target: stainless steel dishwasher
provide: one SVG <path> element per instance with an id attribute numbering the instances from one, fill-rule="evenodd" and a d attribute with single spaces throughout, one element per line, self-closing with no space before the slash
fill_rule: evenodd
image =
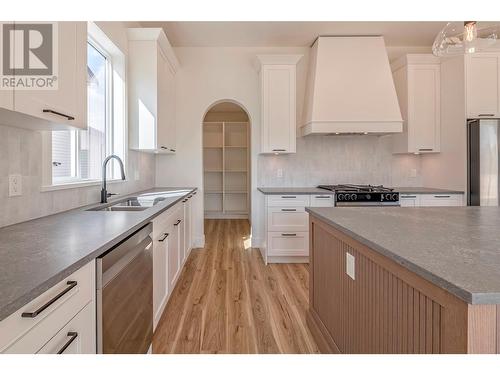
<path id="1" fill-rule="evenodd" d="M 97 338 L 98 353 L 113 353 L 134 354 L 147 353 L 151 346 L 153 330 L 153 284 L 152 241 L 151 237 L 152 227 L 151 222 L 133 234 L 97 259 Z"/>

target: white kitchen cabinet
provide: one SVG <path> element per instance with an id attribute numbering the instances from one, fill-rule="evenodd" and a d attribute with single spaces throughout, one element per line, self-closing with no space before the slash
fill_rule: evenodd
<path id="1" fill-rule="evenodd" d="M 441 109 L 440 100 L 440 59 L 430 54 L 407 54 L 391 65 L 396 90 L 403 120 L 403 132 L 392 135 L 394 153 L 431 153 L 440 152 Z"/>
<path id="2" fill-rule="evenodd" d="M 179 237 L 179 233 L 177 221 L 169 227 L 170 233 L 168 240 L 169 244 L 168 245 L 168 287 L 170 291 L 169 294 L 173 290 L 179 274 L 180 268 L 180 256 Z"/>
<path id="3" fill-rule="evenodd" d="M 400 194 L 400 206 L 403 207 L 416 207 L 420 206 L 420 196 L 416 194 Z"/>
<path id="4" fill-rule="evenodd" d="M 183 203 L 184 203 L 184 260 L 188 257 L 192 247 L 192 200 L 194 196 L 193 194 L 190 194 Z"/>
<path id="5" fill-rule="evenodd" d="M 314 195 L 311 195 L 310 200 L 310 206 L 313 207 L 333 207 L 335 203 L 334 202 L 334 196 L 331 194 L 318 194 Z"/>
<path id="6" fill-rule="evenodd" d="M 283 256 L 288 257 L 292 257 L 296 256 L 301 257 L 307 257 L 309 254 L 309 231 L 297 232 L 285 231 L 287 232 L 268 232 L 268 236 L 267 240 L 268 246 L 268 255 L 271 257 L 278 257 Z"/>
<path id="7" fill-rule="evenodd" d="M 463 194 L 422 194 L 420 197 L 420 207 L 428 207 L 437 206 L 441 207 L 448 206 L 463 206 Z"/>
<path id="8" fill-rule="evenodd" d="M 476 53 L 466 55 L 465 60 L 466 90 L 466 96 L 467 118 L 496 118 L 500 117 L 500 53 Z"/>
<path id="9" fill-rule="evenodd" d="M 60 342 L 51 340 L 65 329 L 76 330 L 80 335 L 78 348 L 73 347 L 71 351 L 77 349 L 82 353 L 96 353 L 96 322 L 95 295 L 96 291 L 95 282 L 95 261 L 92 261 L 75 272 L 11 315 L 0 322 L 0 353 L 19 353 L 32 354 L 40 351 L 45 352 L 54 349 Z M 38 314 L 29 316 L 26 314 L 35 312 Z"/>
<path id="10" fill-rule="evenodd" d="M 309 223 L 309 216 L 304 207 L 267 207 L 267 225 L 268 231 L 276 232 L 277 231 L 308 231 Z"/>
<path id="11" fill-rule="evenodd" d="M 129 126 L 130 148 L 136 150 L 155 153 L 176 153 L 175 96 L 175 74 L 179 64 L 171 46 L 162 28 L 133 28 L 128 30 L 129 42 L 129 54 L 128 58 L 129 66 L 128 86 L 129 90 Z"/>
<path id="12" fill-rule="evenodd" d="M 261 86 L 261 120 L 262 124 L 261 131 L 261 153 L 296 153 L 296 65 L 303 55 L 258 55 Z"/>
<path id="13" fill-rule="evenodd" d="M 95 310 L 93 304 L 89 304 L 72 319 L 48 342 L 38 351 L 38 354 L 91 354 L 95 353 L 95 332 L 89 328 L 95 324 Z"/>
<path id="14" fill-rule="evenodd" d="M 57 28 L 57 38 L 58 42 L 56 54 L 57 60 L 54 65 L 56 69 L 57 89 L 48 90 L 18 89 L 7 91 L 0 96 L 0 105 L 3 124 L 35 130 L 52 130 L 76 128 L 81 129 L 87 129 L 87 22 L 57 22 L 53 25 Z"/>

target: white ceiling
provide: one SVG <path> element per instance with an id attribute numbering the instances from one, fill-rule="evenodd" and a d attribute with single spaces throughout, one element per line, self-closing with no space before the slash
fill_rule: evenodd
<path id="1" fill-rule="evenodd" d="M 183 22 L 177 21 L 175 22 L 141 22 L 142 27 L 163 27 L 172 45 L 180 47 L 237 47 L 254 47 L 281 46 L 285 47 L 302 46 L 309 46 L 318 35 L 383 35 L 388 46 L 431 46 L 438 32 L 447 22 Z"/>

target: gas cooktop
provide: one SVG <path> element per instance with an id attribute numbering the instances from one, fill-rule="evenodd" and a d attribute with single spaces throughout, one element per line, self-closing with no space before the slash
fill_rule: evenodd
<path id="1" fill-rule="evenodd" d="M 388 188 L 381 185 L 368 185 L 346 184 L 339 184 L 337 185 L 319 185 L 318 188 L 329 190 L 334 192 L 335 202 L 335 206 L 399 206 L 399 192 L 394 191 L 394 189 Z"/>

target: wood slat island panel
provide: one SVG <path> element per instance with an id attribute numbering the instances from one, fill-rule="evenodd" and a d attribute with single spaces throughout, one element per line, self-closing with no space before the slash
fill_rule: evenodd
<path id="1" fill-rule="evenodd" d="M 308 323 L 322 352 L 361 353 L 498 353 L 500 340 L 498 331 L 499 313 L 496 305 L 469 305 L 451 294 L 416 275 L 402 266 L 360 243 L 315 217 L 310 218 L 310 247 L 311 251 L 310 270 L 310 302 Z M 346 274 L 346 252 L 355 257 L 355 280 Z"/>

